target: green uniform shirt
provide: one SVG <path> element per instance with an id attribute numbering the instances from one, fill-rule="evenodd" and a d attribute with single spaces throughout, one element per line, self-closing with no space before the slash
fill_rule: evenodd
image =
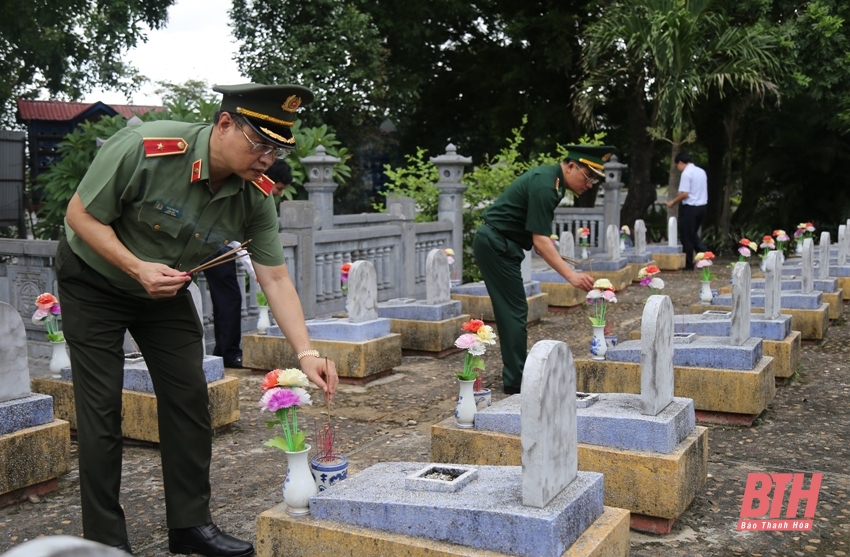
<path id="1" fill-rule="evenodd" d="M 502 235 L 518 244 L 525 250 L 530 250 L 533 245 L 533 233 L 549 237 L 554 216 L 554 212 L 566 192 L 565 183 L 560 164 L 536 167 L 529 170 L 516 179 L 484 213 L 484 220 L 498 230 Z"/>
<path id="2" fill-rule="evenodd" d="M 230 241 L 252 240 L 247 248 L 253 260 L 261 265 L 276 266 L 285 263 L 278 231 L 278 222 L 273 198 L 251 183 L 247 184 L 236 175 L 231 175 L 217 193 L 212 193 L 209 182 L 209 140 L 213 127 L 208 124 L 156 121 L 126 128 L 118 132 L 103 145 L 77 190 L 87 211 L 102 223 L 111 225 L 120 241 L 141 260 L 159 263 L 184 271 L 195 267 Z M 140 283 L 102 258 L 66 225 L 66 232 L 71 249 L 91 267 L 124 291 L 144 298 L 150 298 Z M 189 145 L 184 153 L 159 155 L 182 145 L 173 139 L 181 140 Z"/>

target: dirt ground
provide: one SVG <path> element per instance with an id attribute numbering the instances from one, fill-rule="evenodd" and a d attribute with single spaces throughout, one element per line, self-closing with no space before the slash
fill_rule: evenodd
<path id="1" fill-rule="evenodd" d="M 803 345 L 802 365 L 789 384 L 778 387 L 775 399 L 752 427 L 709 426 L 709 476 L 704 488 L 676 524 L 671 534 L 662 536 L 631 533 L 631 555 L 701 557 L 743 555 L 810 555 L 843 557 L 850 551 L 850 411 L 846 402 L 850 396 L 850 328 L 843 317 L 832 323 L 824 341 Z M 350 474 L 381 461 L 429 461 L 430 451 L 430 427 L 452 414 L 458 389 L 453 373 L 462 367 L 462 353 L 439 359 L 406 356 L 394 374 L 364 386 L 342 386 L 332 408 L 338 451 L 350 457 Z M 261 376 L 244 371 L 228 370 L 240 378 L 240 421 L 214 438 L 212 475 L 214 519 L 223 530 L 253 541 L 257 514 L 279 503 L 286 459 L 278 451 L 262 446 L 270 434 L 257 407 Z M 823 481 L 811 532 L 740 532 L 736 531 L 746 480 L 750 472 L 780 473 L 784 472 L 823 473 Z M 129 443 L 125 446 L 122 497 L 135 555 L 152 556 L 167 555 L 167 533 L 159 455 L 156 447 Z M 0 510 L 0 552 L 39 536 L 59 534 L 81 535 L 78 470 L 76 464 L 76 446 L 72 444 L 73 471 L 59 479 L 59 490 Z M 541 339 L 565 340 L 576 357 L 588 357 L 591 330 L 585 307 L 566 313 L 549 313 L 542 322 L 529 329 L 529 346 Z M 647 290 L 634 284 L 618 295 L 619 301 L 609 313 L 622 340 L 638 325 Z M 677 313 L 684 313 L 699 294 L 699 277 L 691 272 L 661 274 Z M 498 345 L 487 353 L 485 385 L 494 389 L 494 400 L 502 399 Z M 315 405 L 298 414 L 314 422 L 323 419 L 324 405 Z M 720 262 L 715 265 L 716 285 L 728 284 L 730 270 Z"/>

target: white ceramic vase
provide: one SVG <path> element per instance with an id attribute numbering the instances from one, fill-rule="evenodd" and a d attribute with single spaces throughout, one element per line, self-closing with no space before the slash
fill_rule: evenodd
<path id="1" fill-rule="evenodd" d="M 701 281 L 701 288 L 699 298 L 701 302 L 706 303 L 711 303 L 713 296 L 711 290 L 711 281 Z"/>
<path id="2" fill-rule="evenodd" d="M 605 325 L 593 325 L 593 336 L 590 350 L 593 360 L 604 360 L 607 352 L 607 346 L 604 333 Z"/>
<path id="3" fill-rule="evenodd" d="M 309 498 L 317 494 L 319 490 L 311 472 L 309 460 L 309 451 L 312 445 L 306 444 L 304 451 L 292 452 L 285 451 L 288 466 L 282 492 L 286 512 L 293 516 L 301 516 L 309 514 Z"/>
<path id="4" fill-rule="evenodd" d="M 52 373 L 57 374 L 63 369 L 72 366 L 66 350 L 66 341 L 62 340 L 57 342 L 51 341 L 52 349 L 52 353 L 49 365 L 49 368 Z"/>
<path id="5" fill-rule="evenodd" d="M 802 255 L 803 251 L 803 247 L 802 246 L 803 242 L 801 237 L 801 239 L 797 241 L 795 248 L 795 254 L 800 255 Z"/>
<path id="6" fill-rule="evenodd" d="M 581 253 L 580 255 L 581 259 L 588 259 L 589 257 L 587 246 L 582 246 L 581 249 Z"/>
<path id="7" fill-rule="evenodd" d="M 474 417 L 477 410 L 473 389 L 474 384 L 474 380 L 465 381 L 459 380 L 460 387 L 458 400 L 456 406 L 455 412 L 456 424 L 458 428 L 472 428 L 474 424 Z"/>
<path id="8" fill-rule="evenodd" d="M 621 238 L 619 242 L 619 248 L 622 254 L 627 248 L 625 240 Z"/>
<path id="9" fill-rule="evenodd" d="M 258 306 L 259 314 L 257 325 L 257 329 L 259 334 L 267 334 L 267 329 L 271 326 L 269 315 L 269 306 Z"/>

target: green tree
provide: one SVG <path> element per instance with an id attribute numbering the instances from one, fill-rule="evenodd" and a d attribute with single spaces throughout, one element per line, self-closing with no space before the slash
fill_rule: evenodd
<path id="1" fill-rule="evenodd" d="M 32 97 L 45 90 L 52 96 L 62 95 L 76 100 L 93 87 L 99 85 L 120 90 L 128 94 L 139 87 L 144 78 L 122 60 L 123 53 L 145 39 L 146 28 L 158 29 L 166 24 L 167 10 L 175 0 L 146 0 L 139 2 L 128 2 L 124 0 L 0 0 L 0 116 L 9 123 L 14 112 L 13 99 L 20 97 Z"/>
<path id="2" fill-rule="evenodd" d="M 683 144 L 695 140 L 690 122 L 697 102 L 714 90 L 721 98 L 736 90 L 760 96 L 776 88 L 770 79 L 779 67 L 775 53 L 778 43 L 774 35 L 757 26 L 735 26 L 713 0 L 623 0 L 606 8 L 605 15 L 587 29 L 583 61 L 587 76 L 581 88 L 577 107 L 585 122 L 594 123 L 594 106 L 606 92 L 618 89 L 628 91 L 635 110 L 635 118 L 647 121 L 648 125 L 643 130 L 631 125 L 632 143 L 643 153 L 648 153 L 647 137 L 667 140 L 671 144 L 668 195 L 671 199 L 678 191 L 678 175 L 673 160 Z M 641 217 L 655 196 L 647 190 L 654 185 L 647 179 L 648 169 L 641 168 L 642 175 L 630 185 L 629 197 L 636 196 L 637 203 L 626 202 L 621 220 L 628 222 Z M 644 108 L 648 104 L 653 108 L 648 116 Z"/>

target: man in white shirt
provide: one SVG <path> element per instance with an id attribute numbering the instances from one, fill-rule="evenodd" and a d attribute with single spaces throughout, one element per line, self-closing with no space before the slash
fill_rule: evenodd
<path id="1" fill-rule="evenodd" d="M 681 202 L 678 217 L 678 232 L 686 257 L 686 270 L 694 270 L 694 250 L 705 253 L 708 249 L 699 236 L 699 231 L 707 209 L 707 176 L 703 169 L 693 164 L 688 153 L 680 151 L 674 159 L 681 176 L 678 193 L 675 198 L 667 202 L 667 206 L 671 208 Z"/>

